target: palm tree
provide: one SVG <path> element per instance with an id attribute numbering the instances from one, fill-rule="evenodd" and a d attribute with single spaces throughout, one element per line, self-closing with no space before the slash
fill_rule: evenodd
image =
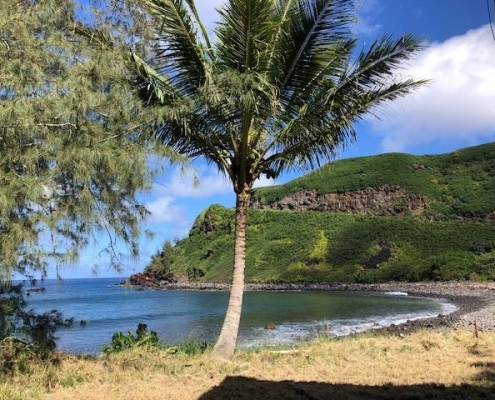
<path id="1" fill-rule="evenodd" d="M 213 350 L 214 355 L 230 360 L 233 356 L 239 327 L 244 287 L 247 212 L 253 184 L 263 175 L 274 178 L 286 171 L 296 168 L 316 168 L 333 157 L 346 142 L 355 138 L 354 123 L 384 102 L 406 95 L 425 82 L 395 79 L 394 74 L 421 46 L 417 38 L 407 35 L 395 40 L 388 36 L 376 41 L 365 51 L 353 58 L 356 41 L 349 29 L 355 18 L 353 0 L 228 0 L 218 11 L 220 20 L 215 30 L 215 42 L 210 41 L 192 0 L 145 0 L 156 27 L 157 42 L 154 57 L 146 61 L 135 54 L 131 55 L 139 73 L 138 88 L 152 115 L 151 127 L 154 135 L 164 144 L 191 158 L 203 158 L 229 177 L 236 195 L 234 268 L 227 312 L 219 338 Z"/>

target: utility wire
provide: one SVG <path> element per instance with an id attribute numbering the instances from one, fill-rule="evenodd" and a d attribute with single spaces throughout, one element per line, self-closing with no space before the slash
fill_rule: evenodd
<path id="1" fill-rule="evenodd" d="M 495 42 L 495 34 L 492 21 L 490 8 L 490 4 L 489 0 L 486 0 L 487 5 L 488 15 L 492 36 Z M 494 1 L 494 9 L 495 7 L 495 0 Z"/>

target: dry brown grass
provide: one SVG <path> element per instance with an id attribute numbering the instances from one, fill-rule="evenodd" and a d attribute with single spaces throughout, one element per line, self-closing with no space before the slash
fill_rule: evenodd
<path id="1" fill-rule="evenodd" d="M 293 349 L 246 351 L 239 351 L 231 363 L 207 357 L 191 357 L 169 354 L 163 351 L 131 352 L 97 359 L 62 356 L 58 365 L 34 365 L 30 374 L 16 376 L 0 382 L 0 399 L 100 400 L 205 399 L 385 399 L 471 399 L 476 398 L 495 399 L 495 332 L 482 333 L 477 340 L 472 332 L 456 331 L 445 333 L 421 331 L 403 338 L 379 336 L 368 334 L 336 340 L 323 340 Z"/>

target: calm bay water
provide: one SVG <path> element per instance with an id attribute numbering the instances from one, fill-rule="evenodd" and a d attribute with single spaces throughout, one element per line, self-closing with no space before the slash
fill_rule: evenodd
<path id="1" fill-rule="evenodd" d="M 58 330 L 58 348 L 72 352 L 99 353 L 101 346 L 109 343 L 114 331 L 135 331 L 139 322 L 147 324 L 149 330 L 155 330 L 162 341 L 172 344 L 191 338 L 212 341 L 218 336 L 228 301 L 228 292 L 180 291 L 140 291 L 116 285 L 122 278 L 95 278 L 91 279 L 48 280 L 39 284 L 47 289 L 43 292 L 28 295 L 28 307 L 40 312 L 56 309 L 62 312 L 65 318 L 73 317 L 75 321 L 72 327 Z M 322 332 L 338 335 L 342 335 L 376 326 L 383 326 L 403 322 L 409 319 L 424 318 L 452 312 L 453 306 L 436 300 L 406 296 L 399 293 L 384 294 L 359 292 L 246 292 L 238 344 L 243 347 L 262 345 L 288 344 L 311 339 Z M 275 322 L 276 330 L 264 330 L 266 322 Z M 87 320 L 88 324 L 84 327 L 80 325 L 80 320 Z"/>

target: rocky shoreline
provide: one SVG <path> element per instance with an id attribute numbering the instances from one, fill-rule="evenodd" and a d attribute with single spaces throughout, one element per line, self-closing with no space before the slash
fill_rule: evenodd
<path id="1" fill-rule="evenodd" d="M 270 283 L 266 284 L 246 284 L 245 291 L 267 290 L 276 291 L 315 291 L 322 290 L 396 292 L 404 292 L 409 295 L 433 298 L 445 301 L 456 306 L 456 311 L 447 315 L 439 315 L 434 318 L 408 321 L 404 324 L 394 325 L 376 330 L 376 332 L 403 335 L 421 329 L 449 330 L 456 329 L 472 330 L 477 334 L 484 331 L 495 331 L 495 282 L 450 281 L 452 282 L 420 282 L 416 283 L 394 282 L 371 284 L 340 283 L 318 284 L 307 283 L 303 284 Z M 202 282 L 144 280 L 138 283 L 131 280 L 132 286 L 138 290 L 205 290 L 212 291 L 229 289 L 229 284 L 224 283 Z"/>
<path id="2" fill-rule="evenodd" d="M 458 309 L 449 315 L 440 315 L 436 318 L 415 321 L 396 327 L 385 328 L 390 331 L 413 330 L 420 328 L 432 328 L 438 330 L 449 330 L 456 329 L 471 330 L 476 334 L 485 331 L 495 331 L 495 282 L 482 283 L 474 282 L 424 282 L 420 283 L 387 283 L 368 286 L 375 286 L 366 290 L 391 291 L 402 291 L 414 296 L 420 296 L 438 299 L 455 305 Z"/>

